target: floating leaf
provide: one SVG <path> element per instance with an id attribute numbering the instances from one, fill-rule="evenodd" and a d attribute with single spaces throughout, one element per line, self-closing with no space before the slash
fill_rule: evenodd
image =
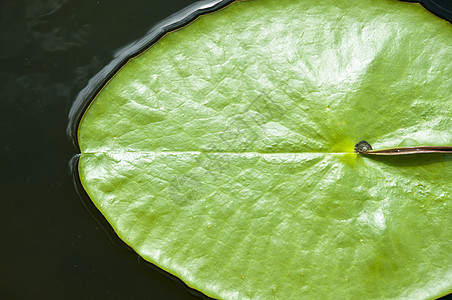
<path id="1" fill-rule="evenodd" d="M 452 162 L 450 156 L 441 154 L 392 157 L 364 157 L 352 152 L 356 141 L 367 140 L 376 148 L 422 146 L 447 146 L 452 144 L 452 78 L 452 26 L 417 5 L 389 0 L 322 0 L 318 1 L 280 0 L 238 1 L 218 12 L 203 16 L 184 28 L 168 34 L 142 54 L 132 59 L 107 83 L 84 114 L 79 131 L 81 180 L 88 194 L 122 239 L 147 260 L 184 280 L 188 285 L 214 297 L 229 299 L 370 298 L 432 298 L 452 292 Z"/>

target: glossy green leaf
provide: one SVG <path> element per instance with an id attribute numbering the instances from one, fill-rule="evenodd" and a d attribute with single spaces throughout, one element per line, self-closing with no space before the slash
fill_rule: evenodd
<path id="1" fill-rule="evenodd" d="M 410 155 L 402 157 L 364 157 L 353 153 L 354 144 L 361 140 L 368 140 L 375 149 L 386 147 L 452 144 L 452 26 L 417 5 L 390 0 L 261 0 L 237 2 L 218 12 L 201 17 L 183 29 L 168 34 L 143 54 L 129 61 L 101 91 L 84 115 L 79 131 L 81 180 L 88 194 L 122 239 L 143 257 L 208 295 L 226 299 L 335 299 L 432 298 L 452 292 L 452 158 L 446 155 Z"/>

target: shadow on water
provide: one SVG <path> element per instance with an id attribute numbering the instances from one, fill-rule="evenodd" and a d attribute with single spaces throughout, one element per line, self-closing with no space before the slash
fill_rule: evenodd
<path id="1" fill-rule="evenodd" d="M 147 261 L 137 254 L 138 264 L 146 267 L 158 272 L 164 276 L 184 286 L 187 292 L 193 296 L 194 296 L 200 299 L 209 300 L 214 300 L 214 298 L 209 297 L 199 291 L 188 286 L 181 280 L 177 277 L 159 268 L 153 264 Z"/>
<path id="2" fill-rule="evenodd" d="M 425 8 L 429 11 L 451 23 L 452 23 L 452 1 L 448 0 L 399 0 L 404 2 L 419 3 Z"/>
<path id="3" fill-rule="evenodd" d="M 390 155 L 386 156 L 380 155 L 382 156 L 372 155 L 364 155 L 365 158 L 380 162 L 386 164 L 396 167 L 416 167 L 429 165 L 433 164 L 444 163 L 452 163 L 452 154 L 411 154 L 409 155 L 401 155 L 397 156 L 397 155 L 392 156 Z"/>

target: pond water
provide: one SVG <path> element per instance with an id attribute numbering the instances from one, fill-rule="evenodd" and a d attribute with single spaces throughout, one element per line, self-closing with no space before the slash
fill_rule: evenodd
<path id="1" fill-rule="evenodd" d="M 115 299 L 197 299 L 205 297 L 199 293 L 186 287 L 182 282 L 141 259 L 121 241 L 82 191 L 78 194 L 75 189 L 69 163 L 77 151 L 66 135 L 69 110 L 78 93 L 96 73 L 111 61 L 116 51 L 142 36 L 157 22 L 195 1 L 191 0 L 127 0 L 18 0 L 0 2 L 0 84 L 1 88 L 0 103 L 0 174 L 1 195 L 0 232 L 4 242 L 0 252 L 2 259 L 0 290 L 3 299 L 27 299 L 37 297 L 51 299 L 102 299 L 107 297 Z M 437 3 L 451 10 L 451 0 L 439 0 L 425 4 L 434 9 Z M 440 9 L 440 14 L 452 14 Z"/>
<path id="2" fill-rule="evenodd" d="M 190 290 L 178 280 L 143 261 L 118 238 L 90 202 L 76 194 L 69 169 L 69 160 L 78 152 L 66 135 L 69 110 L 78 93 L 99 70 L 111 61 L 116 51 L 142 36 L 157 22 L 196 1 L 184 0 L 149 1 L 135 0 L 82 1 L 68 0 L 19 0 L 0 2 L 0 42 L 0 79 L 1 90 L 0 101 L 1 201 L 0 230 L 3 242 L 0 252 L 2 263 L 0 290 L 3 299 L 59 298 L 72 299 L 136 299 L 140 298 L 199 299 L 200 294 Z"/>

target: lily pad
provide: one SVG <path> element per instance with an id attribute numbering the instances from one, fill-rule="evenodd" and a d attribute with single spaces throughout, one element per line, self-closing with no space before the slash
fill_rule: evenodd
<path id="1" fill-rule="evenodd" d="M 180 278 L 190 286 L 212 297 L 228 299 L 369 298 L 433 298 L 452 292 L 452 158 L 446 155 L 415 155 L 400 157 L 363 157 L 353 152 L 355 142 L 366 140 L 375 148 L 405 146 L 452 145 L 452 26 L 416 4 L 387 0 L 280 0 L 237 1 L 218 12 L 200 17 L 189 25 L 166 35 L 143 53 L 129 61 L 102 89 L 85 113 L 79 127 L 80 160 L 79 170 L 82 183 L 92 200 L 122 239 L 144 258 Z"/>

